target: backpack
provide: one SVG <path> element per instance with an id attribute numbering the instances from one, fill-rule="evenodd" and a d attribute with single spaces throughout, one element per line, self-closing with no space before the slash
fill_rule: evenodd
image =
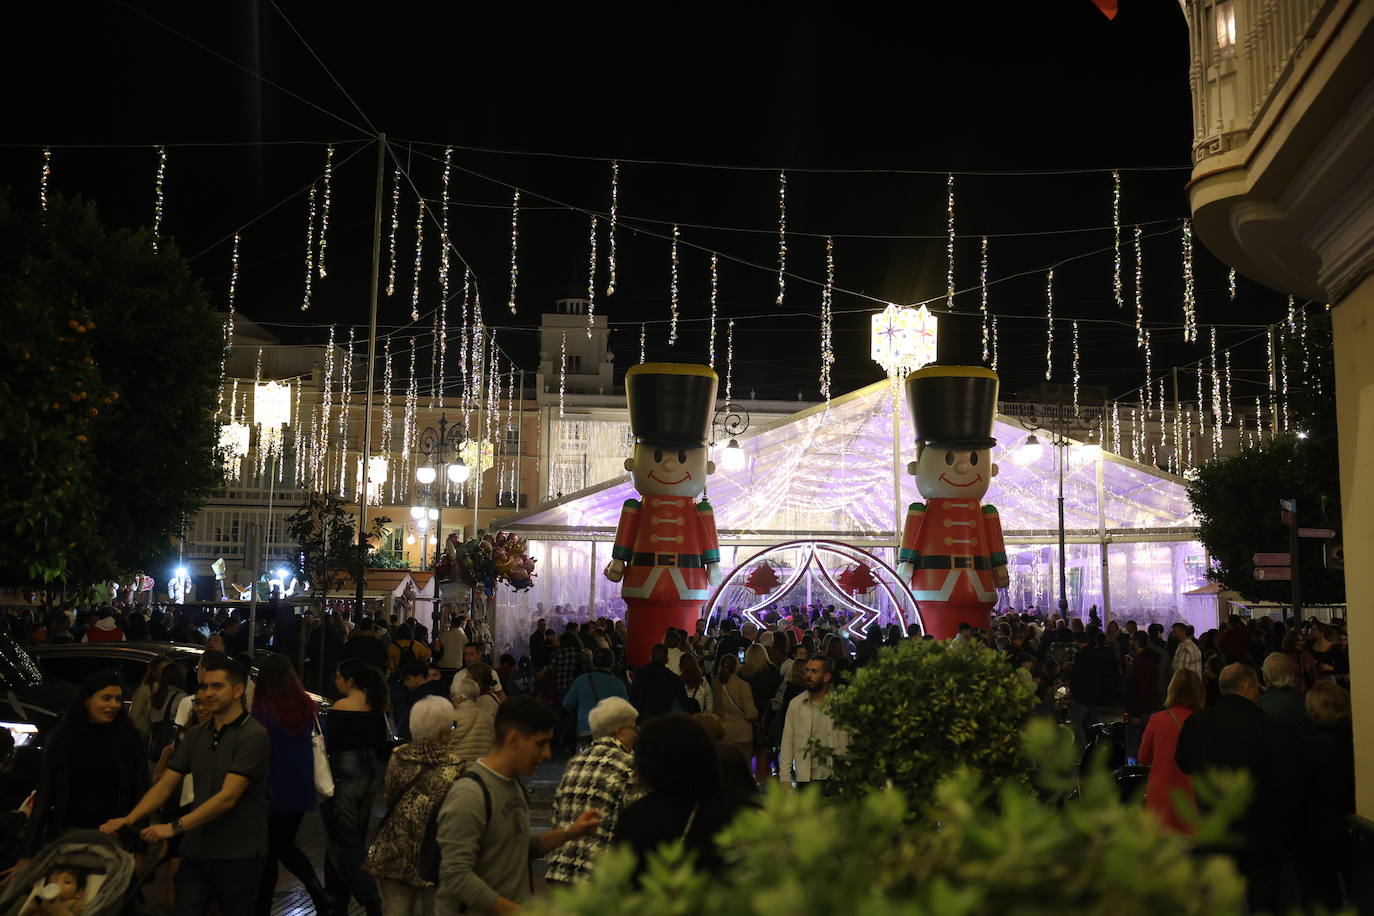
<path id="1" fill-rule="evenodd" d="M 490 827 L 493 811 L 493 804 L 489 789 L 483 779 L 474 770 L 467 770 L 455 781 L 455 785 L 465 779 L 470 779 L 477 782 L 482 792 L 485 812 L 485 824 L 483 834 L 484 840 L 486 830 Z M 431 815 L 431 820 L 426 833 L 426 839 L 433 835 L 437 827 L 437 816 L 439 805 Z M 437 841 L 435 847 L 434 883 L 438 883 Z M 534 890 L 532 868 L 527 867 L 527 876 L 532 894 Z M 528 800 L 528 794 L 523 783 L 517 779 L 516 783 Z M 425 861 L 423 844 L 420 856 L 420 864 Z M 427 874 L 418 863 L 416 868 L 421 868 L 422 877 Z M 530 853 L 530 858 L 535 857 Z"/>

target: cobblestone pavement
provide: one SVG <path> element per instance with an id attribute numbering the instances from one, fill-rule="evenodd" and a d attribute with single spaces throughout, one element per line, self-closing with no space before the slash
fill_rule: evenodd
<path id="1" fill-rule="evenodd" d="M 537 834 L 552 829 L 552 822 L 554 794 L 568 757 L 559 755 L 542 765 L 526 783 L 530 796 L 531 829 Z M 309 897 L 298 881 L 286 869 L 281 869 L 273 902 L 272 913 L 276 916 L 311 916 L 315 911 Z M 311 813 L 305 817 L 298 835 L 298 842 L 322 876 L 325 845 L 324 829 L 318 813 Z M 536 890 L 543 890 L 544 863 L 541 858 L 534 861 Z M 379 798 L 374 807 L 374 825 L 383 816 L 384 809 Z M 349 910 L 350 916 L 364 912 L 355 902 Z"/>

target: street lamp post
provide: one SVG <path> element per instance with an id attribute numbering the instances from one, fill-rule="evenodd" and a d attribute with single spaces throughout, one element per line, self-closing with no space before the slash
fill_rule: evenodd
<path id="1" fill-rule="evenodd" d="M 1018 463 L 1032 464 L 1042 456 L 1044 448 L 1035 431 L 1045 434 L 1049 445 L 1056 451 L 1059 574 L 1058 605 L 1061 617 L 1067 617 L 1068 606 L 1066 564 L 1066 545 L 1064 479 L 1064 469 L 1068 449 L 1081 443 L 1070 437 L 1071 433 L 1089 433 L 1097 428 L 1103 414 L 1102 408 L 1094 407 L 1057 405 L 1047 411 L 1048 405 L 1025 405 L 1017 418 L 1021 425 L 1031 433 L 1015 457 Z M 1087 444 L 1083 448 L 1095 450 L 1094 461 L 1101 456 L 1101 444 Z"/>
<path id="2" fill-rule="evenodd" d="M 426 457 L 426 463 L 416 468 L 417 481 L 426 486 L 433 498 L 436 506 L 433 511 L 435 551 L 433 557 L 437 561 L 442 544 L 443 479 L 458 485 L 466 482 L 472 471 L 461 458 L 460 449 L 468 440 L 465 429 L 447 424 L 446 416 L 442 412 L 436 428 L 427 426 L 420 434 L 418 444 L 419 451 Z M 432 622 L 437 632 L 438 616 L 438 601 L 434 600 L 432 606 Z M 437 479 L 441 482 L 438 488 L 433 487 Z M 422 541 L 422 559 L 426 549 Z M 422 532 L 422 537 L 428 537 L 427 532 Z"/>

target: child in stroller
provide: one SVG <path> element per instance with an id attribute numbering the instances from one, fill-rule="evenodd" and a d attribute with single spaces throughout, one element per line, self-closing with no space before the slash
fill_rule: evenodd
<path id="1" fill-rule="evenodd" d="M 125 849 L 126 841 L 138 842 L 132 830 L 124 836 L 107 836 L 95 830 L 70 832 L 44 848 L 0 889 L 0 916 L 107 916 L 138 911 L 139 889 L 160 860 L 165 847 L 159 846 L 137 857 Z"/>

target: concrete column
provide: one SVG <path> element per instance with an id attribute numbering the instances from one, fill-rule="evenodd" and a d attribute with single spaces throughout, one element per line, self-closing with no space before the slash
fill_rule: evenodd
<path id="1" fill-rule="evenodd" d="M 1342 533 L 1346 559 L 1345 568 L 1356 766 L 1357 813 L 1374 821 L 1374 276 L 1370 276 L 1333 308 L 1333 321 L 1342 515 Z"/>

